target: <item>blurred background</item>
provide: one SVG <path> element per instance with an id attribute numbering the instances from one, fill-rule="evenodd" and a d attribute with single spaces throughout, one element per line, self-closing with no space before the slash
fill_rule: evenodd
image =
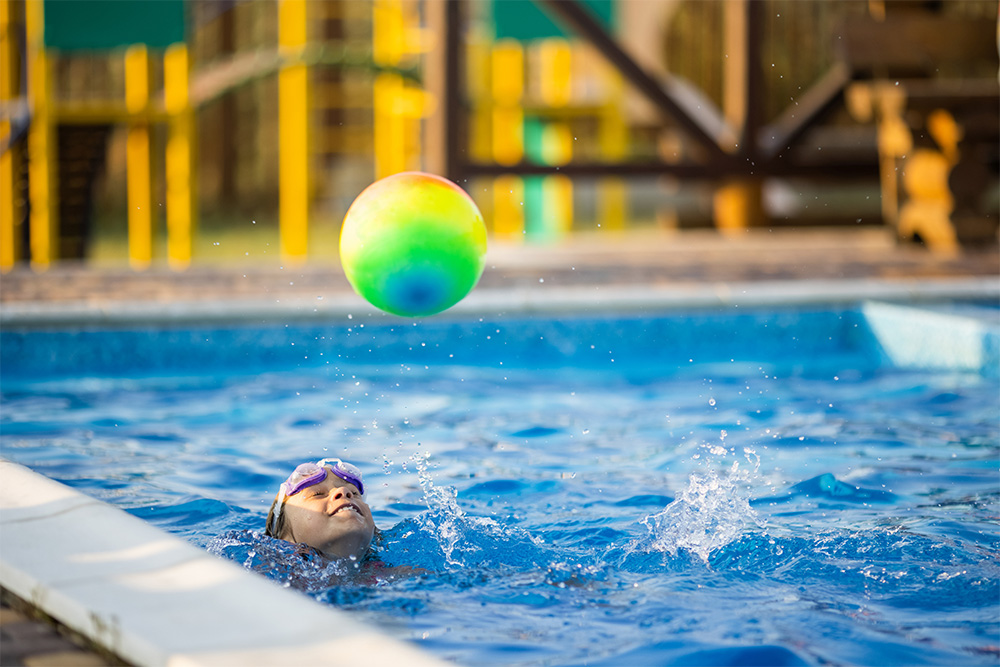
<path id="1" fill-rule="evenodd" d="M 513 244 L 556 244 L 579 235 L 606 236 L 609 243 L 631 231 L 662 235 L 699 227 L 730 235 L 751 229 L 842 227 L 891 230 L 901 243 L 920 243 L 942 255 L 997 244 L 1000 123 L 998 93 L 998 2 L 988 0 L 286 0 L 2 0 L 0 68 L 0 268 L 44 268 L 57 261 L 185 268 L 196 262 L 336 262 L 340 223 L 353 198 L 373 180 L 404 170 L 427 170 L 456 180 L 480 205 L 493 240 Z"/>

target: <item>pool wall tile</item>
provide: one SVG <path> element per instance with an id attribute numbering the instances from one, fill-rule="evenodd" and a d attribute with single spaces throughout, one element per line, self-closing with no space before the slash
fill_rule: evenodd
<path id="1" fill-rule="evenodd" d="M 235 665 L 322 664 L 363 649 L 366 665 L 442 665 L 441 661 L 363 624 L 341 611 L 318 603 L 182 541 L 118 509 L 87 497 L 18 465 L 0 459 L 0 528 L 4 545 L 0 558 L 0 585 L 131 663 L 143 665 Z"/>
<path id="2" fill-rule="evenodd" d="M 482 365 L 579 366 L 598 368 L 628 364 L 666 371 L 689 362 L 759 361 L 778 364 L 794 355 L 827 365 L 873 368 L 894 362 L 882 343 L 886 331 L 870 327 L 862 302 L 902 303 L 921 308 L 964 301 L 991 304 L 996 309 L 1000 287 L 995 279 L 903 281 L 795 281 L 677 286 L 478 290 L 454 308 L 436 317 L 410 321 L 375 311 L 353 298 L 307 303 L 240 303 L 160 305 L 124 303 L 85 308 L 77 304 L 3 304 L 0 308 L 0 373 L 5 381 L 54 376 L 246 372 L 342 364 L 433 363 Z M 996 357 L 997 340 L 989 335 L 983 344 L 985 361 Z M 909 359 L 894 348 L 896 359 Z"/>
<path id="3" fill-rule="evenodd" d="M 975 372 L 994 377 L 1000 374 L 1000 310 L 988 307 L 942 308 L 938 309 L 869 301 L 861 307 L 868 326 L 889 364 L 898 368 L 921 369 L 944 369 Z"/>
<path id="4" fill-rule="evenodd" d="M 118 330 L 0 331 L 2 370 L 5 379 L 71 376 L 263 371 L 268 369 L 350 364 L 461 364 L 478 366 L 618 368 L 659 366 L 664 372 L 694 362 L 752 361 L 777 364 L 796 358 L 822 360 L 848 355 L 849 364 L 870 364 L 872 357 L 853 331 L 860 318 L 854 309 L 779 309 L 741 311 L 732 308 L 619 316 L 564 316 L 560 318 L 513 317 L 493 319 L 453 320 L 446 319 L 345 326 L 341 324 L 200 329 L 144 328 Z"/>

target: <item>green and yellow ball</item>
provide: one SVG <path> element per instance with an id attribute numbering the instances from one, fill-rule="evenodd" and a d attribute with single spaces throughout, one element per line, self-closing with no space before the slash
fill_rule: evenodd
<path id="1" fill-rule="evenodd" d="M 379 309 L 399 316 L 420 317 L 436 314 L 453 306 L 465 297 L 477 283 L 483 271 L 486 251 L 486 231 L 482 215 L 470 196 L 453 182 L 435 175 L 419 172 L 404 172 L 384 178 L 370 185 L 353 202 L 344 219 L 340 241 L 340 259 L 348 280 L 358 294 Z"/>

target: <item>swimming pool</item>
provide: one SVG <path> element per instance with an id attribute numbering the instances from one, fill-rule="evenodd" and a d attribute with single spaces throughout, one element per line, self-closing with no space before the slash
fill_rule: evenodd
<path id="1" fill-rule="evenodd" d="M 624 317 L 433 319 L 414 323 L 375 318 L 330 325 L 100 330 L 4 331 L 2 335 L 2 454 L 385 629 L 446 658 L 469 664 L 997 664 L 1000 642 L 999 424 L 995 304 L 915 309 L 889 304 L 855 304 L 842 307 L 704 310 Z M 298 462 L 325 455 L 341 456 L 364 467 L 377 523 L 384 532 L 378 556 L 389 564 L 422 568 L 426 573 L 392 579 L 334 571 L 318 562 L 289 566 L 291 547 L 259 535 L 275 484 Z"/>

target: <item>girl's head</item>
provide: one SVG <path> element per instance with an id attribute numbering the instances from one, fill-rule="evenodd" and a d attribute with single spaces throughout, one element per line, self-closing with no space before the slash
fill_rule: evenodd
<path id="1" fill-rule="evenodd" d="M 324 459 L 314 463 L 300 464 L 280 487 L 267 517 L 266 535 L 294 543 L 305 543 L 332 558 L 361 558 L 367 553 L 375 531 L 371 510 L 365 501 L 362 474 L 355 466 L 337 459 Z"/>

